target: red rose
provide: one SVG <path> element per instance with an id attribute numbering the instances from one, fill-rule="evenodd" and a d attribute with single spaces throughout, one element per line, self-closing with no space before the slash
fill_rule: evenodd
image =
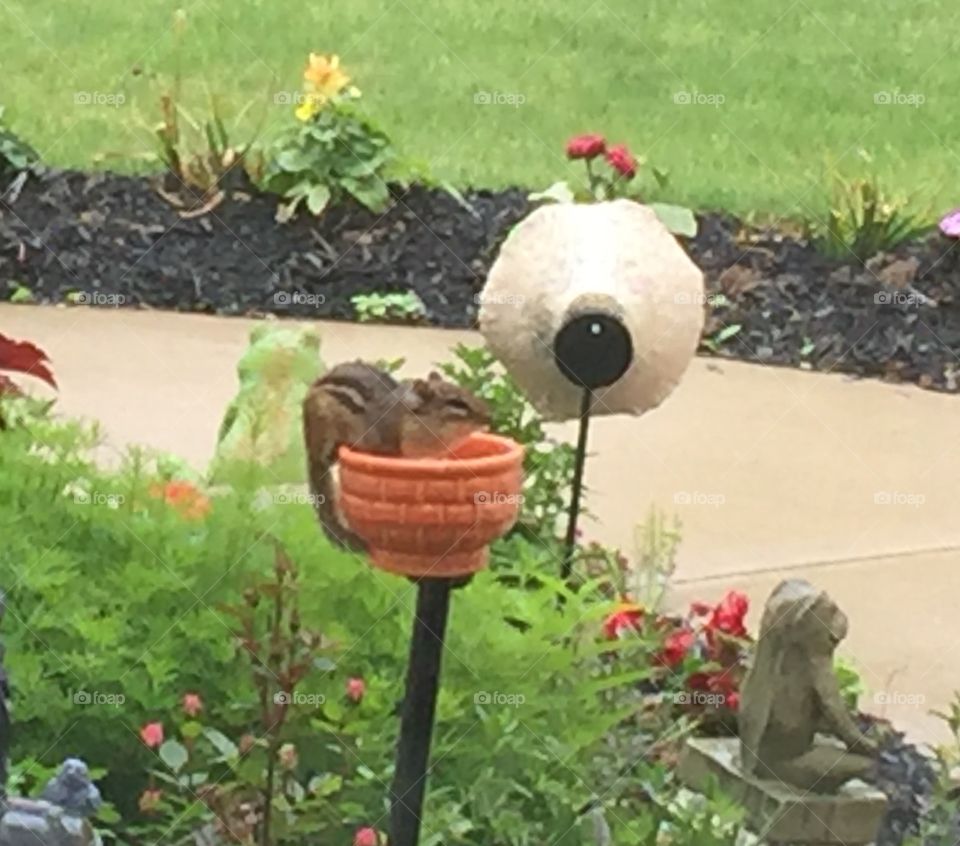
<path id="1" fill-rule="evenodd" d="M 622 632 L 632 630 L 639 630 L 642 624 L 644 616 L 641 608 L 635 604 L 629 603 L 620 606 L 617 610 L 606 617 L 603 624 L 603 630 L 605 637 L 609 640 L 618 640 Z"/>
<path id="2" fill-rule="evenodd" d="M 602 136 L 595 134 L 587 134 L 576 136 L 568 141 L 566 149 L 567 157 L 571 159 L 592 159 L 604 153 L 605 149 L 605 140 Z"/>
<path id="3" fill-rule="evenodd" d="M 744 638 L 747 634 L 744 619 L 749 608 L 749 601 L 747 595 L 734 591 L 730 591 L 713 611 L 708 627 L 733 637 Z"/>
<path id="4" fill-rule="evenodd" d="M 655 658 L 658 662 L 668 667 L 673 668 L 681 664 L 695 643 L 696 635 L 692 630 L 683 628 L 673 631 L 666 638 L 663 649 Z"/>
<path id="5" fill-rule="evenodd" d="M 611 167 L 627 180 L 631 179 L 637 174 L 637 161 L 625 145 L 616 145 L 606 150 L 606 160 Z"/>

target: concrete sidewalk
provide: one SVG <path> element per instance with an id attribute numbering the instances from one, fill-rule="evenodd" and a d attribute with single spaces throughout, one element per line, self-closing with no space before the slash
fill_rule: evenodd
<path id="1" fill-rule="evenodd" d="M 792 572 L 832 591 L 852 619 L 849 648 L 872 690 L 891 694 L 887 713 L 925 739 L 943 736 L 927 709 L 943 707 L 960 684 L 960 618 L 953 612 L 960 589 L 960 523 L 953 514 L 953 495 L 960 472 L 960 402 L 955 397 L 832 375 L 697 359 L 681 387 L 661 408 L 641 418 L 598 418 L 591 428 L 588 505 L 600 521 L 585 527 L 586 534 L 632 551 L 634 527 L 654 504 L 681 517 L 684 531 L 673 601 L 714 597 L 731 587 L 747 590 L 758 607 L 777 580 Z M 152 312 L 1 306 L 0 332 L 39 343 L 50 354 L 61 388 L 58 408 L 64 413 L 100 419 L 112 446 L 140 443 L 175 452 L 201 467 L 210 458 L 221 413 L 236 389 L 235 367 L 254 321 Z M 477 333 L 322 323 L 323 360 L 406 356 L 412 374 L 448 358 L 456 343 L 480 344 Z M 559 437 L 574 438 L 573 425 L 556 426 Z"/>

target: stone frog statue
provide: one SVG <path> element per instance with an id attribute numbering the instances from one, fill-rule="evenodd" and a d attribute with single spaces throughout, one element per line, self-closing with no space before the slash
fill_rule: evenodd
<path id="1" fill-rule="evenodd" d="M 844 704 L 833 667 L 834 650 L 847 634 L 848 619 L 828 595 L 802 580 L 786 580 L 776 588 L 765 606 L 754 660 L 741 688 L 739 725 L 742 771 L 759 779 L 777 779 L 803 789 L 831 794 L 850 779 L 870 776 L 878 746 L 860 730 Z M 838 737 L 843 747 L 815 737 L 818 732 Z"/>
<path id="2" fill-rule="evenodd" d="M 261 469 L 266 485 L 299 485 L 306 481 L 306 459 L 301 430 L 301 405 L 309 387 L 324 369 L 319 354 L 321 337 L 311 327 L 262 323 L 252 330 L 248 347 L 238 364 L 239 391 L 228 407 L 220 427 L 209 480 L 212 485 L 232 484 L 257 464 Z"/>

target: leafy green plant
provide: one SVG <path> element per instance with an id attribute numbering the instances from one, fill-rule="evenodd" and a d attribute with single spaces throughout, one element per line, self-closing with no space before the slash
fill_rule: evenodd
<path id="1" fill-rule="evenodd" d="M 301 830 L 304 816 L 309 816 L 325 793 L 322 779 L 304 786 L 294 777 L 298 759 L 295 745 L 283 743 L 287 721 L 300 697 L 298 686 L 314 668 L 334 665 L 320 656 L 321 635 L 303 627 L 299 605 L 300 586 L 297 568 L 279 545 L 275 546 L 272 577 L 245 589 L 241 604 L 222 608 L 235 620 L 237 652 L 250 663 L 250 687 L 255 693 L 251 729 L 235 742 L 214 727 L 202 725 L 199 719 L 203 706 L 199 695 L 187 693 L 183 699 L 183 709 L 188 718 L 179 725 L 179 737 L 159 742 L 161 733 L 154 730 L 145 737 L 154 739 L 161 767 L 153 768 L 151 783 L 140 799 L 140 809 L 151 816 L 160 815 L 159 825 L 143 826 L 141 834 L 155 830 L 164 840 L 189 841 L 200 827 L 214 831 L 217 838 L 264 846 L 301 838 L 311 832 Z"/>
<path id="2" fill-rule="evenodd" d="M 960 840 L 960 787 L 956 779 L 957 769 L 960 765 L 960 694 L 956 694 L 947 712 L 937 714 L 946 722 L 952 740 L 936 749 L 936 778 L 933 794 L 924 800 L 918 834 L 906 840 L 906 846 L 955 846 Z"/>
<path id="3" fill-rule="evenodd" d="M 196 189 L 208 198 L 217 197 L 219 188 L 228 174 L 237 167 L 243 172 L 245 162 L 253 144 L 252 140 L 239 148 L 231 142 L 220 104 L 216 98 L 211 98 L 209 118 L 197 120 L 179 103 L 174 94 L 164 94 L 161 98 L 162 119 L 155 129 L 158 146 L 158 156 L 168 172 L 186 187 Z"/>
<path id="4" fill-rule="evenodd" d="M 39 166 L 39 156 L 29 145 L 18 137 L 6 124 L 3 119 L 4 107 L 0 105 L 0 178 L 6 178 L 23 171 L 33 171 Z"/>
<path id="5" fill-rule="evenodd" d="M 173 29 L 175 44 L 175 70 L 172 82 L 160 97 L 161 120 L 153 129 L 157 147 L 157 156 L 168 174 L 174 177 L 177 189 L 181 186 L 198 191 L 203 201 L 199 208 L 190 208 L 182 213 L 188 216 L 209 211 L 224 198 L 219 188 L 231 171 L 242 172 L 255 166 L 250 155 L 257 133 L 244 145 L 238 146 L 231 141 L 222 106 L 218 98 L 208 91 L 208 116 L 202 119 L 195 118 L 183 104 L 183 65 L 182 50 L 187 28 L 187 15 L 182 9 L 174 12 Z M 161 188 L 160 193 L 175 206 L 186 209 L 187 204 L 174 193 Z"/>
<path id="6" fill-rule="evenodd" d="M 557 538 L 566 509 L 573 475 L 574 450 L 571 445 L 559 442 L 548 435 L 541 417 L 527 400 L 510 375 L 500 368 L 494 356 L 485 348 L 471 348 L 461 344 L 454 349 L 454 362 L 440 365 L 440 369 L 449 379 L 466 388 L 487 402 L 491 411 L 491 429 L 525 445 L 524 469 L 525 479 L 519 530 L 529 537 L 534 537 L 558 553 Z"/>
<path id="7" fill-rule="evenodd" d="M 415 292 L 409 291 L 402 293 L 376 293 L 365 295 L 356 295 L 351 298 L 359 322 L 415 322 L 421 320 L 425 314 L 425 307 L 419 296 Z"/>
<path id="8" fill-rule="evenodd" d="M 739 323 L 725 326 L 716 332 L 713 336 L 702 338 L 700 344 L 701 348 L 706 349 L 714 353 L 718 352 L 722 345 L 729 339 L 734 337 L 741 331 L 742 327 Z"/>
<path id="9" fill-rule="evenodd" d="M 849 660 L 838 656 L 834 663 L 834 670 L 837 677 L 841 693 L 850 711 L 857 711 L 859 707 L 859 702 L 866 690 L 861 674 Z"/>
<path id="10" fill-rule="evenodd" d="M 906 199 L 888 195 L 879 183 L 870 179 L 847 179 L 835 176 L 826 224 L 814 225 L 814 242 L 824 254 L 837 259 L 848 259 L 852 256 L 863 263 L 881 251 L 893 249 L 899 244 L 924 234 L 932 225 L 920 215 L 910 210 Z"/>
<path id="11" fill-rule="evenodd" d="M 388 136 L 360 111 L 358 104 L 361 94 L 355 87 L 348 86 L 350 79 L 340 67 L 339 57 L 311 54 L 304 76 L 304 94 L 296 113 L 299 124 L 282 135 L 268 152 L 262 184 L 265 189 L 281 195 L 285 200 L 278 210 L 278 220 L 289 220 L 303 202 L 312 215 L 320 215 L 329 204 L 350 196 L 368 208 L 378 210 L 386 205 L 390 197 L 385 175 L 396 157 Z"/>
<path id="12" fill-rule="evenodd" d="M 661 607 L 670 580 L 676 569 L 676 558 L 681 538 L 681 525 L 678 517 L 668 521 L 663 512 L 651 505 L 646 521 L 636 527 L 634 535 L 636 562 L 632 570 L 632 592 L 643 607 L 653 610 Z"/>

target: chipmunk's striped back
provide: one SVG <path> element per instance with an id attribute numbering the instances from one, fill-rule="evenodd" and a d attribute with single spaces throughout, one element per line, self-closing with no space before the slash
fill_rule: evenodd
<path id="1" fill-rule="evenodd" d="M 318 518 L 325 533 L 337 545 L 357 551 L 365 549 L 362 541 L 344 525 L 337 512 L 332 474 L 339 446 L 353 445 L 367 436 L 369 429 L 377 426 L 379 421 L 371 418 L 372 409 L 381 408 L 398 389 L 398 384 L 388 373 L 361 361 L 337 365 L 312 385 L 304 401 L 303 418 L 310 488 Z"/>

